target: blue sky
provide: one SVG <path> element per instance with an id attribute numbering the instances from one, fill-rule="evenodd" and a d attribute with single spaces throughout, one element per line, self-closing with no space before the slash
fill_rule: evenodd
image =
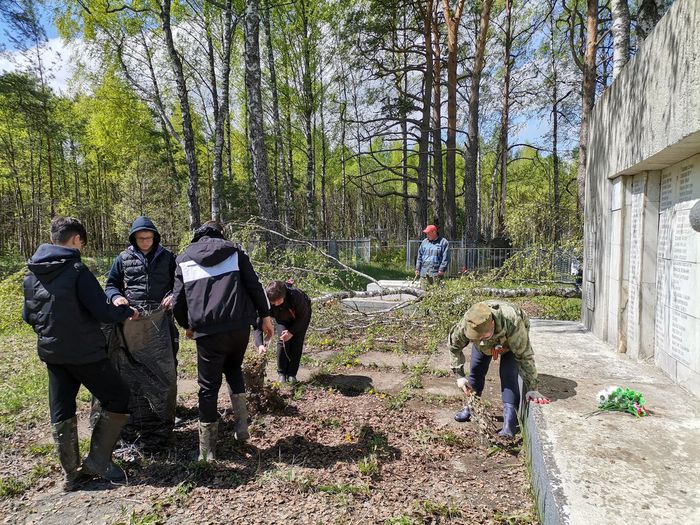
<path id="1" fill-rule="evenodd" d="M 70 52 L 59 38 L 58 33 L 52 21 L 51 13 L 44 11 L 42 17 L 49 42 L 49 46 L 52 55 L 49 59 L 60 64 L 54 68 L 54 77 L 50 82 L 55 91 L 62 92 L 67 92 L 67 83 L 72 73 L 72 68 L 67 66 L 70 59 Z M 515 116 L 515 122 L 518 126 L 518 132 L 511 137 L 511 143 L 524 143 L 543 144 L 543 135 L 547 133 L 550 125 L 548 121 L 535 118 L 527 120 Z M 8 37 L 9 28 L 4 20 L 0 18 L 0 48 L 5 51 L 4 56 L 0 56 L 0 73 L 15 68 L 8 56 L 14 51 L 13 46 Z M 61 63 L 67 65 L 61 67 Z"/>

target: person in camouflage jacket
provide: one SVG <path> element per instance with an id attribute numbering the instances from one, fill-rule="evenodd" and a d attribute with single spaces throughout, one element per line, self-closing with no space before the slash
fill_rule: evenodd
<path id="1" fill-rule="evenodd" d="M 448 345 L 452 358 L 451 368 L 457 377 L 457 386 L 467 394 L 473 391 L 479 397 L 482 393 L 491 360 L 496 361 L 501 357 L 500 372 L 504 425 L 499 435 L 512 438 L 517 431 L 517 409 L 520 399 L 518 375 L 522 377 L 526 392 L 526 400 L 541 404 L 550 402 L 538 392 L 538 376 L 534 360 L 534 352 L 530 343 L 529 334 L 530 323 L 527 314 L 517 306 L 504 301 L 491 300 L 473 305 L 452 329 L 448 338 Z M 454 418 L 461 422 L 468 421 L 471 417 L 470 407 L 466 406 Z M 471 343 L 471 354 L 469 375 L 467 376 L 464 366 L 466 362 L 463 349 Z"/>

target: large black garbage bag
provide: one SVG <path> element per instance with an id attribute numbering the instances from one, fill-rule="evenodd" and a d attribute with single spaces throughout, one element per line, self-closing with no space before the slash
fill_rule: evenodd
<path id="1" fill-rule="evenodd" d="M 129 421 L 122 431 L 122 438 L 139 446 L 147 448 L 156 448 L 166 444 L 174 427 L 177 387 L 176 366 L 172 348 L 172 338 L 169 325 L 171 321 L 168 313 L 162 309 L 151 313 L 142 313 L 138 320 L 115 325 L 109 339 L 109 357 L 130 389 L 129 409 L 131 414 Z"/>

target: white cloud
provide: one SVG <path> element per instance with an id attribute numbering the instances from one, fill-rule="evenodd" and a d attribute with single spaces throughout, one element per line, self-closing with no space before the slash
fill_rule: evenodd
<path id="1" fill-rule="evenodd" d="M 38 57 L 35 47 L 24 52 L 13 50 L 0 53 L 0 73 L 19 71 L 38 73 L 37 60 L 39 57 L 49 85 L 55 93 L 65 95 L 69 93 L 69 81 L 75 71 L 74 56 L 80 44 L 76 43 L 66 43 L 60 38 L 51 38 L 40 49 Z"/>

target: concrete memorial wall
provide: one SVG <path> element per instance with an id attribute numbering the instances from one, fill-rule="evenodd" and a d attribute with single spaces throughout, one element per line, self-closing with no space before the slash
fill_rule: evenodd
<path id="1" fill-rule="evenodd" d="M 690 227 L 689 211 L 700 199 L 700 52 L 700 0 L 677 0 L 614 82 L 597 101 L 591 119 L 588 153 L 584 242 L 583 322 L 594 334 L 634 359 L 652 361 L 676 381 L 696 395 L 700 394 L 700 234 Z"/>

